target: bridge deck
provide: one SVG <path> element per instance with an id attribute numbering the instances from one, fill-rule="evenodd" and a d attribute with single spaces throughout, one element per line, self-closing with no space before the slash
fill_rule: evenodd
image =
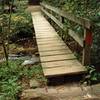
<path id="1" fill-rule="evenodd" d="M 84 73 L 86 69 L 85 68 L 85 67 L 80 64 L 74 55 L 71 51 L 62 40 L 54 29 L 44 17 L 41 13 L 42 12 L 35 12 L 33 13 L 32 14 L 33 24 L 34 26 L 36 37 L 39 53 L 44 75 L 48 77 L 53 76 L 68 74 L 73 74 Z"/>

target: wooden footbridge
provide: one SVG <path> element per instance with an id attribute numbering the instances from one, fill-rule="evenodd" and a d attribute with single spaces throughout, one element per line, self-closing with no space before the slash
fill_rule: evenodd
<path id="1" fill-rule="evenodd" d="M 89 21 L 86 19 L 79 18 L 67 13 L 60 10 L 51 6 L 45 4 L 41 4 L 41 10 L 40 10 L 33 12 L 32 13 L 32 18 L 35 32 L 36 38 L 37 43 L 40 56 L 41 63 L 43 70 L 44 76 L 49 77 L 61 75 L 72 74 L 78 74 L 86 72 L 86 69 L 84 65 L 89 65 L 90 63 L 90 54 L 91 42 L 92 34 L 90 30 L 90 25 L 91 27 L 90 21 Z M 77 59 L 74 54 L 64 42 L 60 36 L 59 36 L 55 30 L 48 21 L 45 17 L 45 16 L 49 18 L 59 26 L 59 28 L 63 29 L 64 31 L 64 24 L 63 26 L 64 19 L 68 18 L 67 19 L 72 21 L 80 25 L 84 28 L 84 35 L 81 39 L 77 34 L 76 36 L 75 32 L 69 29 L 68 31 L 69 36 L 70 36 L 83 48 L 82 63 L 80 63 Z M 55 14 L 54 13 L 59 16 L 60 16 L 58 20 L 53 14 Z"/>

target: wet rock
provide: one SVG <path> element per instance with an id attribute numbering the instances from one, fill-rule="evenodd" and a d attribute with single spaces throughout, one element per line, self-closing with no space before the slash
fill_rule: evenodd
<path id="1" fill-rule="evenodd" d="M 37 88 L 41 85 L 40 84 L 37 80 L 33 79 L 31 79 L 30 82 L 30 87 L 33 88 Z"/>
<path id="2" fill-rule="evenodd" d="M 39 58 L 33 55 L 31 59 L 29 60 L 25 60 L 22 64 L 22 66 L 30 65 L 34 65 L 34 64 L 39 62 Z"/>
<path id="3" fill-rule="evenodd" d="M 25 60 L 22 64 L 22 66 L 28 65 L 32 65 L 35 64 L 35 61 L 29 60 Z"/>
<path id="4" fill-rule="evenodd" d="M 38 62 L 41 60 L 38 59 L 40 58 L 34 55 L 33 54 L 31 60 L 35 60 L 33 61 Z"/>

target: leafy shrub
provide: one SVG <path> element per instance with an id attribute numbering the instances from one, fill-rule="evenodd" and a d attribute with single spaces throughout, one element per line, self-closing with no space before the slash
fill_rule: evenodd
<path id="1" fill-rule="evenodd" d="M 87 66 L 87 71 L 88 73 L 87 74 L 81 82 L 83 83 L 86 82 L 88 86 L 89 85 L 90 85 L 100 82 L 100 73 L 96 71 L 95 67 L 93 66 Z"/>
<path id="2" fill-rule="evenodd" d="M 16 41 L 16 39 L 23 38 L 32 37 L 33 35 L 33 28 L 32 21 L 30 13 L 26 12 L 22 12 L 24 13 L 17 13 L 12 15 L 12 19 L 10 20 L 12 20 L 11 25 L 12 25 L 11 30 L 12 35 L 13 33 L 12 37 L 12 40 Z"/>
<path id="3" fill-rule="evenodd" d="M 30 69 L 27 65 L 27 67 L 21 66 L 22 61 L 16 60 L 18 61 L 9 61 L 9 66 L 8 66 L 4 63 L 0 64 L 0 100 L 17 100 L 18 95 L 21 90 L 22 89 L 21 84 L 19 81 L 24 77 L 28 77 L 26 78 L 31 79 L 34 75 L 36 79 L 41 80 L 44 82 L 45 79 L 42 74 L 42 69 L 40 65 L 36 65 L 32 66 L 31 67 Z"/>
<path id="4" fill-rule="evenodd" d="M 18 60 L 17 62 L 13 63 L 15 62 L 9 62 L 9 67 L 4 63 L 0 64 L 0 98 L 3 98 L 0 100 L 16 100 L 18 92 L 22 89 L 21 88 L 20 84 L 18 84 L 18 80 L 20 76 L 21 78 L 20 73 L 21 67 L 19 67 L 19 63 L 20 63 Z"/>

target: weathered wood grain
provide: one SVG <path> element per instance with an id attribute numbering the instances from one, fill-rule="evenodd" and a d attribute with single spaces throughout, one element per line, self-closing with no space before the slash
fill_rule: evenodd
<path id="1" fill-rule="evenodd" d="M 43 72 L 46 77 L 59 75 L 68 74 L 76 74 L 85 72 L 85 67 L 80 64 L 77 60 L 73 53 L 72 52 L 59 36 L 57 33 L 49 23 L 43 16 L 40 12 L 35 12 L 37 13 L 32 13 L 33 24 L 34 26 L 36 37 L 36 39 L 37 43 L 40 56 L 41 63 L 43 70 Z"/>

